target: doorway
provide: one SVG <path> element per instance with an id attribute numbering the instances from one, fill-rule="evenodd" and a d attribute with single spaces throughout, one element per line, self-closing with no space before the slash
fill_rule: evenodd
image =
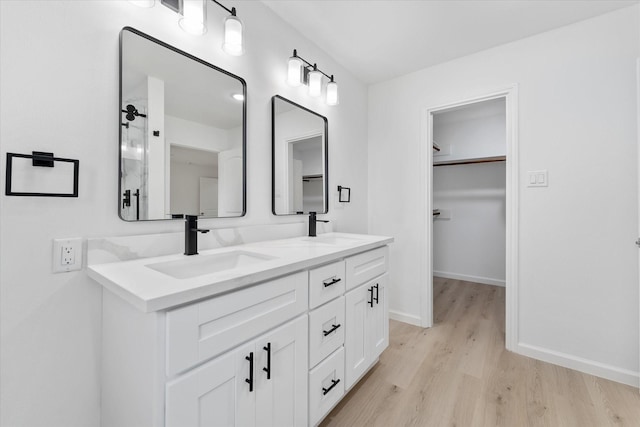
<path id="1" fill-rule="evenodd" d="M 444 260 L 440 257 L 434 261 L 434 222 L 438 221 L 438 226 L 456 217 L 456 209 L 460 215 L 469 215 L 453 204 L 448 210 L 445 206 L 438 207 L 434 203 L 434 178 L 452 175 L 450 170 L 467 160 L 475 161 L 468 166 L 476 168 L 477 173 L 484 165 L 480 162 L 493 164 L 493 172 L 481 171 L 485 181 L 495 180 L 496 173 L 503 173 L 503 236 L 503 252 L 499 254 L 504 264 L 496 263 L 495 252 L 492 267 L 494 273 L 502 268 L 504 273 L 503 277 L 484 277 L 493 275 L 482 272 L 483 265 L 475 274 L 466 273 L 467 280 L 479 282 L 484 278 L 487 284 L 504 284 L 506 293 L 505 316 L 505 340 L 507 349 L 512 350 L 517 344 L 517 240 L 518 161 L 517 150 L 517 88 L 513 86 L 503 90 L 480 96 L 429 108 L 423 110 L 422 154 L 423 164 L 421 176 L 424 220 L 424 239 L 421 239 L 421 254 L 424 261 L 421 271 L 421 326 L 430 328 L 433 324 L 433 276 L 435 271 L 440 275 L 448 273 L 442 268 L 451 268 L 457 262 L 455 258 Z M 464 147 L 460 144 L 452 144 L 446 141 L 447 137 L 439 144 L 434 133 L 434 126 L 438 115 L 455 111 L 472 111 L 474 106 L 482 103 L 504 108 L 504 146 L 501 153 L 494 150 L 478 150 L 478 146 Z M 448 164 L 434 173 L 434 161 Z M 464 241 L 465 230 L 458 230 L 459 237 Z M 449 187 L 444 193 L 458 190 Z M 459 279 L 465 279 L 465 274 L 460 274 Z M 494 200 L 493 209 L 497 206 Z M 439 239 L 444 236 L 440 232 Z M 439 218 L 434 221 L 434 216 Z"/>

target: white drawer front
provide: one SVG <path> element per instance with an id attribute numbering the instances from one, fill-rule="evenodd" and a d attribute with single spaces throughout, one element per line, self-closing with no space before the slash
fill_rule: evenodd
<path id="1" fill-rule="evenodd" d="M 344 344 L 345 328 L 345 300 L 343 296 L 311 312 L 309 316 L 309 366 L 313 367 Z"/>
<path id="2" fill-rule="evenodd" d="M 222 353 L 306 311 L 308 302 L 308 283 L 306 271 L 253 286 L 246 289 L 169 311 L 167 315 L 167 375 L 171 376 L 181 372 L 200 362 Z"/>
<path id="3" fill-rule="evenodd" d="M 317 425 L 322 419 L 344 395 L 344 348 L 340 348 L 315 368 L 310 371 L 309 376 L 309 401 L 310 425 Z"/>
<path id="4" fill-rule="evenodd" d="M 388 268 L 388 246 L 365 252 L 346 259 L 346 277 L 347 281 L 346 290 L 352 289 L 386 272 Z"/>
<path id="5" fill-rule="evenodd" d="M 345 261 L 341 261 L 324 266 L 309 271 L 310 303 L 310 308 L 315 308 L 343 294 L 345 290 Z"/>

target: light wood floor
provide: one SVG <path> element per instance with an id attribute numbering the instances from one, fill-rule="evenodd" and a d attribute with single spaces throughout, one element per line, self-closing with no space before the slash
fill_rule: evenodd
<path id="1" fill-rule="evenodd" d="M 394 321 L 390 325 L 390 345 L 381 356 L 380 361 L 323 421 L 322 426 L 485 426 L 489 427 L 552 426 L 598 427 L 605 426 L 640 426 L 640 395 L 637 389 L 508 352 L 504 348 L 504 288 L 453 280 L 435 279 L 434 284 L 434 328 L 426 329 Z"/>

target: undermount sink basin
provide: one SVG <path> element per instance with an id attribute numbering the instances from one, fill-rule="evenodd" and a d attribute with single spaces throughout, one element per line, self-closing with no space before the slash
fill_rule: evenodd
<path id="1" fill-rule="evenodd" d="M 347 237 L 341 236 L 342 237 L 330 236 L 320 236 L 316 237 L 309 237 L 303 240 L 311 242 L 332 245 L 348 245 L 355 244 L 362 240 L 360 239 Z"/>
<path id="2" fill-rule="evenodd" d="M 186 279 L 243 267 L 274 259 L 276 257 L 245 251 L 235 251 L 217 254 L 189 256 L 179 260 L 169 261 L 146 265 L 146 267 L 178 279 Z"/>

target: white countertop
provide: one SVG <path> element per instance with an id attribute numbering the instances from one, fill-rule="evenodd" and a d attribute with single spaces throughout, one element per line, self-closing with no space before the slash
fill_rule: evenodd
<path id="1" fill-rule="evenodd" d="M 185 279 L 178 279 L 152 269 L 146 265 L 185 259 L 186 255 L 178 254 L 88 266 L 88 275 L 109 290 L 127 301 L 143 312 L 151 312 L 163 310 L 183 304 L 233 291 L 260 283 L 267 280 L 326 263 L 361 252 L 383 246 L 393 241 L 392 237 L 342 233 L 326 233 L 318 236 L 318 241 L 306 236 L 279 240 L 272 240 L 201 251 L 199 256 L 239 251 L 245 251 L 275 257 L 255 264 Z M 337 244 L 322 243 L 323 238 L 342 238 Z"/>

